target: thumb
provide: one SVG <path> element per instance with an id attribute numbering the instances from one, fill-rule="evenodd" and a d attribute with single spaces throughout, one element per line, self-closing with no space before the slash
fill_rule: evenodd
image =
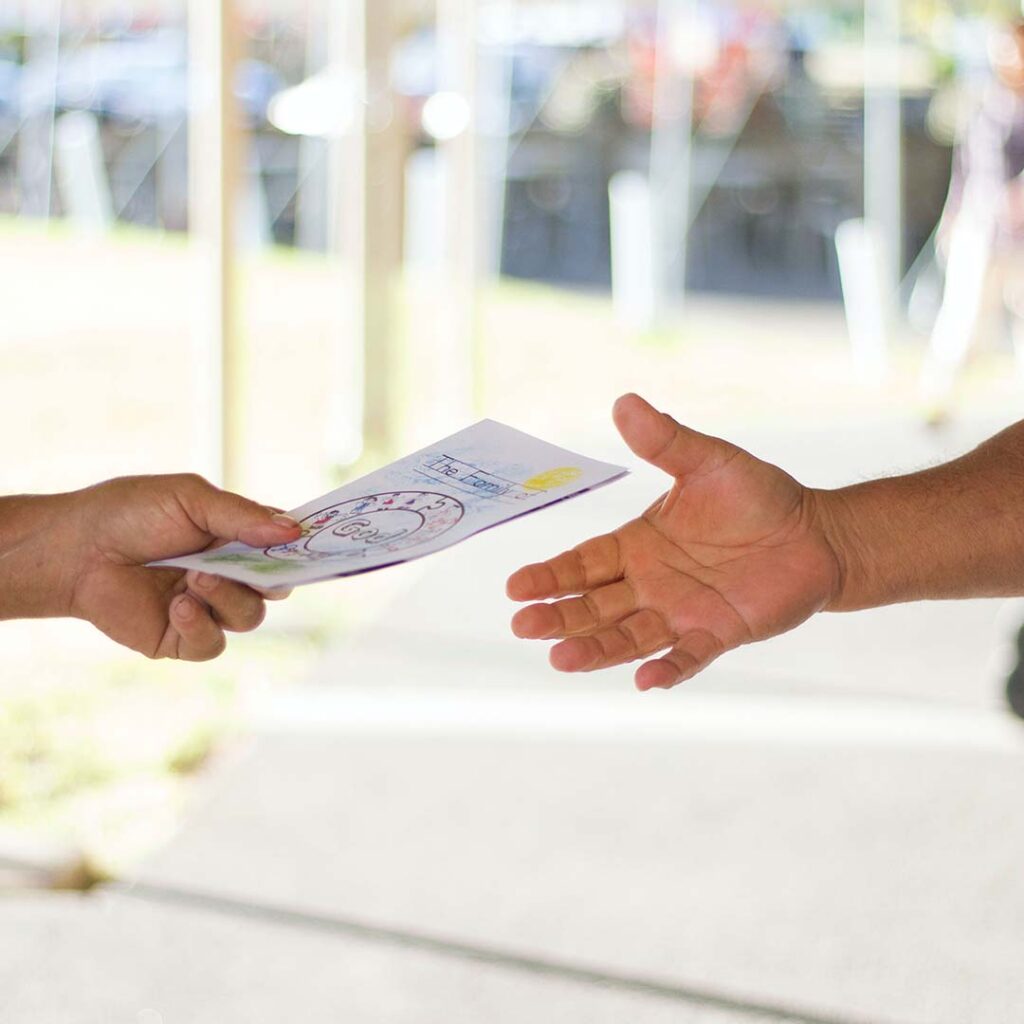
<path id="1" fill-rule="evenodd" d="M 206 533 L 220 540 L 229 541 L 237 540 L 254 547 L 272 546 L 296 539 L 301 533 L 301 527 L 295 519 L 236 494 L 218 489 L 200 477 L 187 481 L 179 498 L 193 522 Z"/>
<path id="2" fill-rule="evenodd" d="M 668 415 L 660 412 L 636 394 L 629 394 L 617 399 L 613 411 L 613 419 L 624 441 L 636 455 L 673 477 L 683 477 L 715 469 L 738 453 L 740 449 L 726 441 L 703 434 L 683 426 Z"/>

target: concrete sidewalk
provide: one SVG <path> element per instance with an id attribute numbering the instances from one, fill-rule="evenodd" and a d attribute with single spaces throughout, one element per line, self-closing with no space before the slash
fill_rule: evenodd
<path id="1" fill-rule="evenodd" d="M 30 1024 L 275 1024 L 291 1020 L 309 1024 L 414 1024 L 545 1021 L 615 1024 L 626 1020 L 657 1024 L 745 1024 L 761 1016 L 694 1003 L 681 1005 L 674 993 L 543 970 L 528 964 L 504 965 L 481 957 L 440 952 L 425 945 L 273 914 L 261 916 L 216 904 L 194 905 L 143 893 L 136 896 L 107 892 L 89 897 L 60 896 L 6 901 L 0 916 L 0 1021 Z"/>
<path id="2" fill-rule="evenodd" d="M 152 1024 L 247 1021 L 488 1022 L 743 1024 L 754 1021 L 886 1024 L 1008 1024 L 1024 1004 L 1024 817 L 1015 812 L 1024 794 L 1024 731 L 999 708 L 999 644 L 1016 620 L 996 602 L 956 603 L 821 618 L 789 637 L 729 656 L 694 685 L 670 694 L 635 695 L 626 670 L 575 680 L 547 670 L 543 648 L 513 641 L 499 583 L 507 570 L 635 515 L 661 486 L 654 473 L 639 472 L 619 486 L 489 534 L 407 571 L 410 586 L 379 623 L 333 652 L 301 691 L 276 694 L 251 709 L 256 739 L 213 784 L 179 836 L 140 870 L 133 889 L 92 897 L 5 902 L 0 919 L 0 1018 L 6 1024 L 126 1020 Z M 816 484 L 939 458 L 931 441 L 889 423 L 859 433 L 738 437 Z M 991 426 L 978 423 L 950 444 L 962 448 Z M 358 602 L 360 583 L 347 581 L 344 599 Z"/>

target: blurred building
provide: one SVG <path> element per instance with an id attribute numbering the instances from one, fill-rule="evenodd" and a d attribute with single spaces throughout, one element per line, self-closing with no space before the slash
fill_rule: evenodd
<path id="1" fill-rule="evenodd" d="M 700 59 L 694 82 L 691 221 L 687 276 L 690 288 L 762 295 L 838 297 L 839 279 L 833 241 L 836 226 L 863 209 L 864 73 L 841 71 L 864 42 L 860 4 L 753 4 L 737 1 L 697 5 Z M 611 281 L 608 184 L 619 170 L 646 171 L 650 158 L 657 46 L 657 4 L 482 3 L 478 41 L 487 99 L 487 171 L 496 181 L 502 273 L 588 288 L 606 288 Z M 173 231 L 187 228 L 187 29 L 182 2 L 117 4 L 94 1 L 61 4 L 59 28 L 45 4 L 9 5 L 0 25 L 0 212 L 61 216 L 66 208 L 50 148 L 52 115 L 85 110 L 97 120 L 114 219 Z M 247 236 L 288 245 L 323 245 L 324 234 L 296 224 L 301 206 L 322 218 L 324 204 L 308 195 L 325 187 L 315 144 L 276 129 L 266 115 L 274 95 L 316 73 L 321 63 L 326 3 L 253 0 L 241 5 L 247 50 L 235 81 L 249 140 L 245 165 Z M 908 265 L 927 241 L 938 217 L 948 179 L 951 140 L 934 132 L 932 111 L 971 60 L 969 30 L 950 32 L 951 10 L 935 4 L 933 11 L 906 24 L 903 43 L 917 69 L 902 92 L 904 248 Z M 410 1 L 401 7 L 391 63 L 409 148 L 432 146 L 420 114 L 442 77 L 431 4 Z"/>

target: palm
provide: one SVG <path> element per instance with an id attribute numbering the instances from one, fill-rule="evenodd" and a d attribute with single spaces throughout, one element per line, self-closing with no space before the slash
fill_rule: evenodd
<path id="1" fill-rule="evenodd" d="M 668 655 L 640 669 L 636 679 L 642 688 L 672 685 L 698 672 L 726 649 L 778 634 L 799 624 L 826 604 L 838 582 L 835 558 L 815 522 L 813 494 L 781 471 L 726 443 L 684 430 L 635 398 L 616 411 L 623 435 L 637 453 L 676 476 L 672 489 L 644 514 L 607 536 L 594 539 L 555 559 L 519 571 L 510 582 L 510 596 L 525 600 L 563 599 L 550 604 L 535 604 L 518 613 L 513 623 L 518 636 L 564 640 L 551 652 L 554 666 L 566 671 L 594 670 L 668 651 Z"/>
<path id="2" fill-rule="evenodd" d="M 172 615 L 172 603 L 188 590 L 185 573 L 177 570 L 149 569 L 143 565 L 123 564 L 105 558 L 97 561 L 78 589 L 76 612 L 118 643 L 153 658 L 180 657 L 183 635 Z"/>
<path id="3" fill-rule="evenodd" d="M 679 480 L 669 493 L 644 516 L 617 531 L 623 554 L 623 576 L 631 582 L 641 606 L 660 609 L 676 636 L 693 627 L 709 630 L 725 648 L 772 636 L 802 622 L 827 600 L 834 577 L 834 561 L 826 544 L 810 528 L 805 490 L 783 473 L 741 452 L 734 460 L 696 480 Z"/>

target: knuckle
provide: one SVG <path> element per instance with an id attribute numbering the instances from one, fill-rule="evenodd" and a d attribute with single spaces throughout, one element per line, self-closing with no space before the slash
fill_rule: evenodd
<path id="1" fill-rule="evenodd" d="M 588 574 L 587 557 L 582 547 L 573 549 L 569 556 L 572 563 L 571 582 L 573 584 L 585 585 L 588 578 Z"/>
<path id="2" fill-rule="evenodd" d="M 196 594 L 208 594 L 217 589 L 220 583 L 220 578 L 209 574 L 203 573 L 197 570 L 191 570 L 186 573 L 185 580 L 189 590 Z"/>
<path id="3" fill-rule="evenodd" d="M 234 633 L 246 633 L 257 629 L 266 617 L 266 605 L 263 599 L 255 593 L 250 594 L 233 586 L 231 590 L 221 595 L 212 610 L 214 621 L 224 629 Z"/>
<path id="4" fill-rule="evenodd" d="M 588 593 L 582 596 L 579 608 L 582 613 L 581 618 L 581 628 L 592 628 L 601 624 L 602 618 L 601 610 L 598 602 L 593 595 Z"/>
<path id="5" fill-rule="evenodd" d="M 640 641 L 641 637 L 640 624 L 634 619 L 628 619 L 616 627 L 616 635 L 623 649 L 634 653 L 641 645 Z"/>
<path id="6" fill-rule="evenodd" d="M 595 640 L 600 652 L 600 660 L 604 661 L 616 658 L 624 647 L 628 645 L 628 636 L 620 625 L 596 635 Z"/>
<path id="7" fill-rule="evenodd" d="M 595 638 L 574 638 L 570 641 L 574 644 L 574 648 L 579 654 L 579 666 L 573 671 L 586 672 L 593 671 L 603 657 L 600 641 Z"/>
<path id="8" fill-rule="evenodd" d="M 725 646 L 718 636 L 706 629 L 695 629 L 686 634 L 684 638 L 687 642 L 687 648 L 694 658 L 702 663 L 712 661 L 724 652 Z"/>
<path id="9" fill-rule="evenodd" d="M 635 614 L 619 625 L 625 647 L 625 656 L 632 660 L 646 657 L 669 644 L 664 624 L 660 616 L 653 611 L 645 610 Z"/>
<path id="10" fill-rule="evenodd" d="M 212 486 L 204 477 L 197 473 L 190 472 L 175 475 L 171 479 L 175 486 L 179 489 L 188 493 L 196 493 L 208 489 Z"/>
<path id="11" fill-rule="evenodd" d="M 197 656 L 192 659 L 197 662 L 206 662 L 215 660 L 225 652 L 227 645 L 227 641 L 225 636 L 222 634 L 201 652 L 197 652 Z"/>
<path id="12" fill-rule="evenodd" d="M 241 623 L 238 630 L 240 632 L 251 632 L 259 628 L 265 620 L 266 614 L 266 606 L 261 600 L 258 604 L 246 610 L 241 619 Z"/>

